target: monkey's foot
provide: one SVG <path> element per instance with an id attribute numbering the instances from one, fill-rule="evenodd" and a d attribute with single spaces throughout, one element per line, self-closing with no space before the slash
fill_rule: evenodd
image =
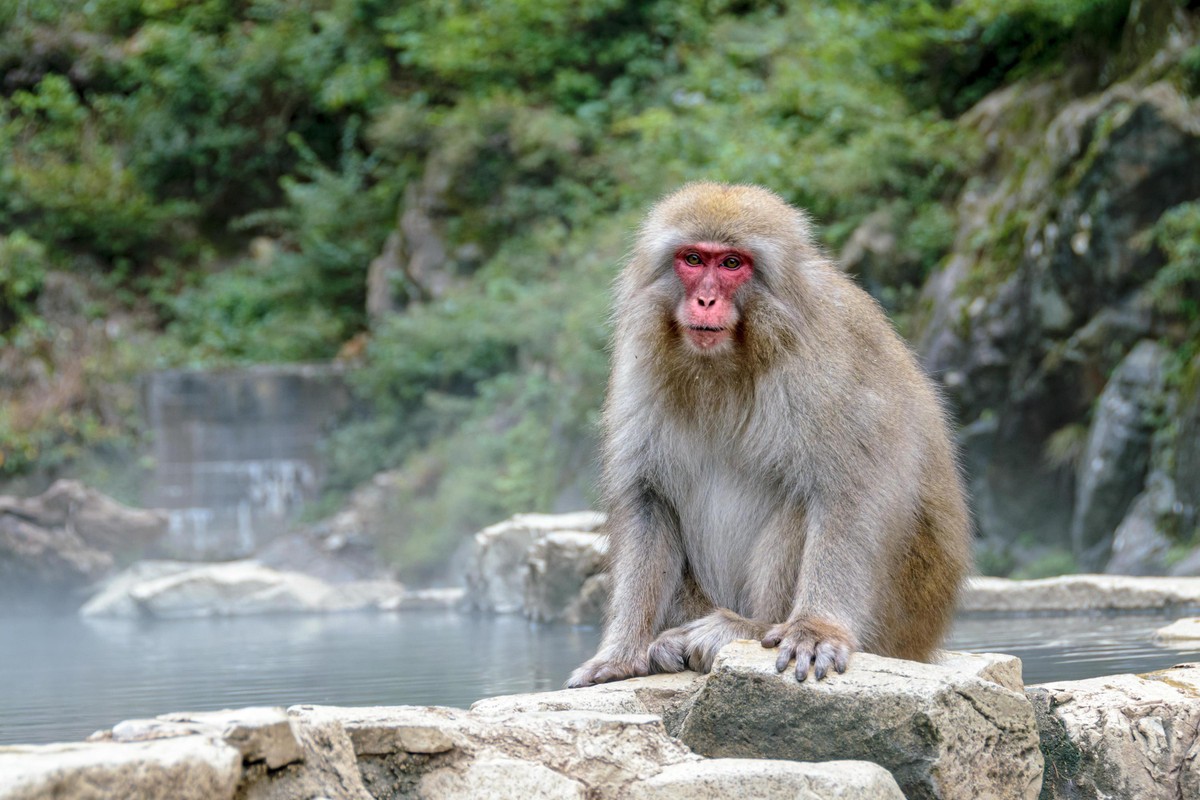
<path id="1" fill-rule="evenodd" d="M 576 688 L 651 674 L 648 659 L 645 655 L 629 658 L 607 657 L 602 653 L 586 662 L 573 672 L 566 683 L 566 688 Z"/>
<path id="2" fill-rule="evenodd" d="M 726 609 L 718 609 L 712 613 L 660 634 L 649 648 L 650 664 L 653 672 L 677 672 L 687 669 L 706 673 L 710 671 L 714 660 L 720 649 L 733 640 L 744 638 L 762 638 L 767 625 L 743 617 Z"/>
<path id="3" fill-rule="evenodd" d="M 854 638 L 844 627 L 834 622 L 816 617 L 802 617 L 775 626 L 762 638 L 761 643 L 764 647 L 780 647 L 775 669 L 780 672 L 784 671 L 794 656 L 796 661 L 795 674 L 798 681 L 805 681 L 811 667 L 816 680 L 823 679 L 831 667 L 841 674 L 846 670 L 850 654 L 858 648 Z"/>

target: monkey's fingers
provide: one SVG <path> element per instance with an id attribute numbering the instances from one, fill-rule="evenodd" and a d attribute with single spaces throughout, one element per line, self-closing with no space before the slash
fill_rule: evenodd
<path id="1" fill-rule="evenodd" d="M 814 671 L 815 677 L 819 680 L 823 679 L 831 667 L 839 673 L 844 673 L 847 666 L 850 652 L 847 644 L 825 640 L 817 644 Z"/>
<path id="2" fill-rule="evenodd" d="M 795 657 L 795 675 L 798 681 L 804 682 L 811 671 L 817 680 L 825 679 L 831 668 L 841 674 L 847 668 L 849 657 L 854 648 L 849 636 L 844 634 L 839 626 L 802 619 L 781 624 L 771 629 L 760 642 L 765 647 L 779 646 L 779 652 L 776 663 L 776 671 L 783 672 Z"/>
<path id="3" fill-rule="evenodd" d="M 679 672 L 688 669 L 686 649 L 686 638 L 682 633 L 682 629 L 673 629 L 662 634 L 650 645 L 648 653 L 651 669 L 656 672 Z"/>
<path id="4" fill-rule="evenodd" d="M 795 674 L 796 678 L 799 682 L 804 682 L 807 678 L 809 672 L 812 667 L 814 659 L 814 650 L 815 642 L 810 639 L 804 641 L 797 646 Z M 817 679 L 823 678 L 823 674 L 817 674 Z"/>
<path id="5" fill-rule="evenodd" d="M 649 675 L 649 660 L 644 656 L 640 658 L 628 659 L 606 659 L 594 658 L 575 670 L 566 683 L 567 688 L 577 688 L 615 681 L 637 676 Z"/>
<path id="6" fill-rule="evenodd" d="M 777 672 L 783 672 L 791 661 L 795 655 L 796 647 L 793 645 L 784 643 L 780 645 L 780 650 L 775 664 Z"/>

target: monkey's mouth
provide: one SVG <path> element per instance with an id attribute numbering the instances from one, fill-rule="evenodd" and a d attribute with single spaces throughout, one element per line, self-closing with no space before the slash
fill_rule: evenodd
<path id="1" fill-rule="evenodd" d="M 721 344 L 729 338 L 729 331 L 726 327 L 715 326 L 685 325 L 686 337 L 692 345 L 701 350 L 710 350 Z"/>

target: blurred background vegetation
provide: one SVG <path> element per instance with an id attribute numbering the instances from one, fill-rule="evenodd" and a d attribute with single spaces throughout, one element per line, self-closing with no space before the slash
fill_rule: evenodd
<path id="1" fill-rule="evenodd" d="M 120 496 L 128 474 L 107 468 L 140 452 L 136 376 L 157 367 L 347 359 L 359 404 L 328 444 L 329 488 L 335 498 L 385 469 L 400 469 L 397 538 L 384 549 L 412 575 L 448 557 L 460 534 L 512 513 L 586 504 L 606 371 L 608 290 L 640 215 L 655 198 L 692 178 L 760 183 L 813 212 L 830 252 L 842 253 L 865 223 L 885 217 L 889 256 L 859 277 L 911 338 L 927 329 L 931 301 L 922 288 L 971 233 L 977 258 L 966 290 L 981 297 L 1020 267 L 1033 211 L 1017 202 L 973 228 L 964 222 L 963 197 L 1001 161 L 1010 175 L 1035 165 L 1040 147 L 1030 139 L 1069 98 L 1102 91 L 1145 70 L 1195 4 L 1120 0 L 920 1 L 568 0 L 13 0 L 0 5 L 0 304 L 0 473 L 9 479 L 74 470 Z M 1155 253 L 1147 281 L 1173 326 L 1165 337 L 1177 385 L 1185 385 L 1199 341 L 1200 207 L 1186 192 L 1145 226 L 1144 251 Z M 1004 145 L 989 142 L 987 125 L 964 123 L 978 102 L 1008 87 L 1063 86 L 1001 117 Z M 1192 105 L 1200 84 L 1200 50 L 1191 44 L 1154 69 Z M 1089 417 L 1086 409 L 1054 425 L 1059 462 L 1077 458 Z M 994 403 L 951 391 L 963 423 L 985 418 Z M 1018 566 L 1001 547 L 981 561 L 990 572 L 1010 572 Z M 1072 568 L 1069 554 L 1045 552 L 1043 570 Z"/>

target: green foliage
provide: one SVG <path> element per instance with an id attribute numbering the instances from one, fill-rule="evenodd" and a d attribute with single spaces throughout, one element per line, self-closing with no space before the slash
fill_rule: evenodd
<path id="1" fill-rule="evenodd" d="M 1185 91 L 1194 96 L 1200 95 L 1200 44 L 1189 49 L 1181 60 L 1181 72 Z"/>
<path id="2" fill-rule="evenodd" d="M 1150 284 L 1150 290 L 1159 308 L 1170 313 L 1179 314 L 1193 323 L 1200 321 L 1200 201 L 1180 204 L 1165 212 L 1155 225 L 1152 233 L 1155 244 L 1165 253 L 1167 259 Z"/>
<path id="3" fill-rule="evenodd" d="M 536 99 L 548 98 L 571 110 L 602 99 L 606 87 L 616 82 L 623 93 L 664 72 L 664 57 L 672 43 L 693 38 L 702 30 L 702 4 L 696 2 L 611 0 L 580 3 L 569 0 L 502 0 L 474 1 L 441 0 L 407 6 L 381 23 L 388 32 L 387 43 L 398 50 L 400 63 L 419 71 L 429 84 L 451 93 L 463 87 L 488 94 L 497 88 L 526 90 Z"/>
<path id="4" fill-rule="evenodd" d="M 0 153 L 0 334 L 23 354 L 51 348 L 36 309 L 47 274 L 102 276 L 111 312 L 137 313 L 159 335 L 142 359 L 171 364 L 324 359 L 366 332 L 365 273 L 410 202 L 427 214 L 448 256 L 442 268 L 450 288 L 436 297 L 412 275 L 400 291 L 406 310 L 372 328 L 364 360 L 352 377 L 361 410 L 329 442 L 332 488 L 344 492 L 382 468 L 399 468 L 405 488 L 392 555 L 408 570 L 420 574 L 453 548 L 453 536 L 515 511 L 551 507 L 562 491 L 585 484 L 605 376 L 607 292 L 640 214 L 656 197 L 690 179 L 761 183 L 811 211 L 828 246 L 838 249 L 868 215 L 886 208 L 896 237 L 897 264 L 877 293 L 903 324 L 923 280 L 950 249 L 955 229 L 954 208 L 978 145 L 952 118 L 988 91 L 1034 70 L 1059 70 L 1078 60 L 1102 68 L 1130 5 L 1127 0 L 1023 0 L 1010 4 L 928 2 L 634 0 L 438 0 L 406 4 L 369 0 L 45 0 L 0 7 Z M 0 439 L 25 442 L 7 450 L 22 468 L 106 434 L 64 435 L 60 418 L 86 429 L 88 413 L 115 435 L 124 423 L 83 387 L 47 413 L 0 416 Z M 1163 291 L 1191 291 L 1195 276 L 1184 243 L 1168 240 L 1187 224 L 1182 211 L 1162 225 Z M 91 353 L 93 374 L 123 375 L 119 353 Z M 1015 214 L 999 239 L 1017 242 Z"/>
<path id="5" fill-rule="evenodd" d="M 134 172 L 126 166 L 126 149 L 119 141 L 118 131 L 105 120 L 93 118 L 63 75 L 48 75 L 31 91 L 18 91 L 7 99 L 0 98 L 0 147 L 10 154 L 0 165 L 0 228 L 25 228 L 36 238 L 67 250 L 84 251 L 106 258 L 143 257 L 172 233 L 171 226 L 188 219 L 191 204 L 183 201 L 161 203 L 141 186 Z"/>
<path id="6" fill-rule="evenodd" d="M 935 106 L 948 116 L 961 113 L 998 87 L 1038 70 L 1065 68 L 1076 62 L 1102 63 L 1115 49 L 1129 14 L 1131 0 L 1023 0 L 999 4 L 976 0 L 950 4 L 920 0 L 900 0 L 890 3 L 896 13 L 889 21 L 897 33 L 884 37 L 867 55 L 883 75 L 899 80 L 906 88 L 906 93 L 918 107 Z"/>
<path id="7" fill-rule="evenodd" d="M 0 236 L 0 342 L 4 341 L 4 336 L 20 325 L 32 322 L 35 315 L 34 302 L 43 284 L 49 266 L 45 246 L 22 231 L 18 231 L 9 236 Z"/>
<path id="8" fill-rule="evenodd" d="M 1069 551 L 1065 549 L 1051 549 L 1035 559 L 1013 571 L 1009 577 L 1015 579 L 1026 580 L 1053 577 L 1061 575 L 1078 573 L 1079 569 L 1075 556 Z"/>

